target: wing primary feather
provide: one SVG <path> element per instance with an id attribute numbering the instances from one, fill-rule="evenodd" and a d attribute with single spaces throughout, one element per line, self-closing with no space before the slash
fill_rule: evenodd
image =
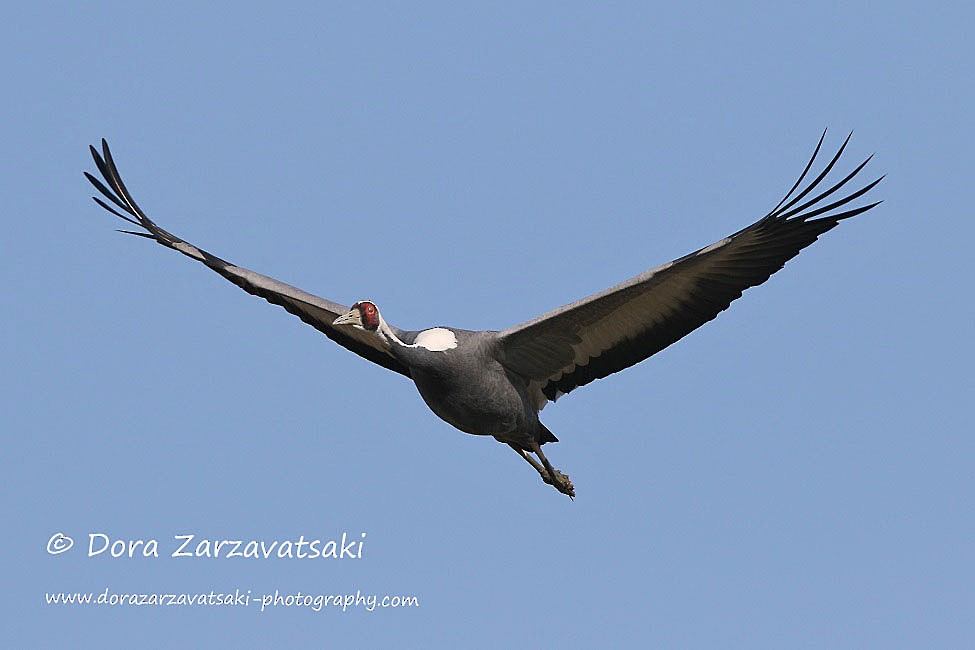
<path id="1" fill-rule="evenodd" d="M 797 207 L 793 208 L 787 212 L 777 215 L 778 219 L 786 219 L 801 213 L 808 208 L 813 206 L 840 189 L 860 172 L 871 159 L 868 158 L 842 180 L 820 194 Z M 855 195 L 859 196 L 863 192 Z"/>
<path id="2" fill-rule="evenodd" d="M 786 211 L 801 200 L 820 183 L 833 168 L 848 144 L 852 135 L 851 131 L 837 152 L 818 176 L 802 191 L 790 201 L 781 207 L 775 214 L 778 216 L 781 212 Z"/>
<path id="3" fill-rule="evenodd" d="M 794 184 L 786 194 L 780 201 L 766 216 L 766 218 L 771 218 L 774 214 L 799 186 L 811 168 L 821 148 L 829 127 L 825 128 L 817 145 L 810 159 L 807 163 L 804 169 Z"/>
<path id="4" fill-rule="evenodd" d="M 113 178 L 99 152 L 94 146 L 90 145 L 89 148 L 93 159 L 101 175 L 105 180 L 105 181 L 114 186 Z M 131 212 L 131 208 L 121 203 L 121 199 L 117 198 L 116 197 L 115 202 L 128 212 Z"/>
<path id="5" fill-rule="evenodd" d="M 107 141 L 103 137 L 102 146 L 105 163 L 111 173 L 111 177 L 114 182 L 115 187 L 124 201 L 130 206 L 135 213 L 141 217 L 146 217 L 128 191 L 122 180 L 112 157 Z"/>
<path id="6" fill-rule="evenodd" d="M 117 229 L 116 232 L 138 236 L 150 239 L 155 240 L 155 237 L 151 234 L 143 232 L 138 232 L 126 230 Z"/>
<path id="7" fill-rule="evenodd" d="M 88 172 L 83 172 L 85 176 L 89 181 L 100 193 L 114 204 L 127 212 L 131 210 L 124 204 L 99 180 Z"/>
<path id="8" fill-rule="evenodd" d="M 860 197 L 882 181 L 885 176 L 882 176 L 863 188 L 844 198 L 805 214 L 801 218 L 805 221 L 826 213 L 844 205 Z"/>
<path id="9" fill-rule="evenodd" d="M 853 209 L 834 215 L 817 220 L 817 222 L 822 221 L 838 221 L 856 216 L 884 202 L 880 200 L 865 206 Z"/>
<path id="10" fill-rule="evenodd" d="M 99 198 L 93 196 L 92 199 L 103 208 L 118 217 L 124 220 L 137 226 L 142 226 L 142 224 L 137 221 L 118 212 Z"/>

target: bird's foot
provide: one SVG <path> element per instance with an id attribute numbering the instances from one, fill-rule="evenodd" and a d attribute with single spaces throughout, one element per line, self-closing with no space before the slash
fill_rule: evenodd
<path id="1" fill-rule="evenodd" d="M 546 471 L 542 476 L 544 482 L 554 487 L 560 492 L 570 497 L 570 499 L 574 499 L 575 495 L 574 485 L 573 484 L 567 475 L 558 470 L 554 470 L 555 476 L 554 481 L 550 474 Z"/>

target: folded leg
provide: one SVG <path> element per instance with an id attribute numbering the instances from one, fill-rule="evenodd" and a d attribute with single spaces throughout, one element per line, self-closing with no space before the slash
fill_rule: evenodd
<path id="1" fill-rule="evenodd" d="M 542 452 L 540 446 L 536 442 L 534 445 L 534 452 L 541 459 L 542 463 L 538 462 L 526 451 L 514 444 L 507 443 L 514 450 L 536 470 L 544 482 L 553 486 L 560 492 L 572 498 L 575 496 L 574 487 L 567 475 L 553 468 Z"/>

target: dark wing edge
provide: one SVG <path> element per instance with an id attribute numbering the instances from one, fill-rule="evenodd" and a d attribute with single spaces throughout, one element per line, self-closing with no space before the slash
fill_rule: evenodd
<path id="1" fill-rule="evenodd" d="M 538 407 L 576 388 L 636 364 L 682 338 L 722 312 L 748 288 L 763 283 L 793 257 L 842 220 L 856 216 L 878 205 L 880 201 L 857 207 L 846 207 L 882 181 L 883 176 L 852 192 L 826 203 L 864 169 L 872 155 L 837 183 L 823 190 L 820 185 L 833 169 L 852 137 L 852 132 L 814 180 L 798 190 L 814 165 L 826 136 L 824 131 L 807 165 L 791 189 L 765 217 L 719 242 L 639 275 L 609 289 L 498 333 L 499 361 L 529 379 Z M 807 198 L 816 189 L 819 193 Z"/>
<path id="2" fill-rule="evenodd" d="M 104 183 L 88 172 L 84 172 L 85 177 L 111 205 L 97 196 L 91 197 L 98 205 L 125 221 L 147 231 L 119 230 L 121 232 L 151 239 L 202 263 L 245 291 L 283 308 L 318 330 L 340 345 L 365 358 L 384 367 L 409 377 L 409 369 L 376 344 L 370 336 L 349 328 L 334 328 L 331 324 L 334 319 L 350 308 L 324 299 L 268 277 L 234 265 L 199 248 L 162 229 L 141 210 L 124 184 L 114 162 L 106 140 L 102 139 L 102 152 L 91 146 L 90 151 Z"/>

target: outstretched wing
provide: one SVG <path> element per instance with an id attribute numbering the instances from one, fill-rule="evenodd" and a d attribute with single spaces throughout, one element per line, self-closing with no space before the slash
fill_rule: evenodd
<path id="1" fill-rule="evenodd" d="M 742 230 L 703 249 L 639 275 L 609 289 L 503 331 L 498 334 L 499 358 L 506 366 L 530 380 L 540 409 L 546 398 L 551 400 L 580 386 L 636 364 L 678 340 L 718 315 L 748 288 L 765 282 L 770 276 L 839 221 L 861 214 L 879 203 L 839 210 L 874 187 L 884 177 L 824 206 L 824 201 L 842 188 L 864 168 L 870 157 L 839 182 L 802 202 L 827 177 L 848 144 L 849 136 L 820 174 L 803 189 L 793 196 L 811 169 L 825 139 L 825 130 L 808 164 L 790 191 L 768 215 Z"/>
<path id="2" fill-rule="evenodd" d="M 121 231 L 155 240 L 159 244 L 180 252 L 204 264 L 244 290 L 282 307 L 344 347 L 373 362 L 409 377 L 408 369 L 384 350 L 373 335 L 351 328 L 335 328 L 330 323 L 350 308 L 306 292 L 268 277 L 234 265 L 188 243 L 161 228 L 144 214 L 135 202 L 122 181 L 110 152 L 107 142 L 102 139 L 102 155 L 93 147 L 89 147 L 96 165 L 105 183 L 85 171 L 85 176 L 104 197 L 123 212 L 120 212 L 98 197 L 92 197 L 102 207 L 115 215 L 148 232 Z"/>

